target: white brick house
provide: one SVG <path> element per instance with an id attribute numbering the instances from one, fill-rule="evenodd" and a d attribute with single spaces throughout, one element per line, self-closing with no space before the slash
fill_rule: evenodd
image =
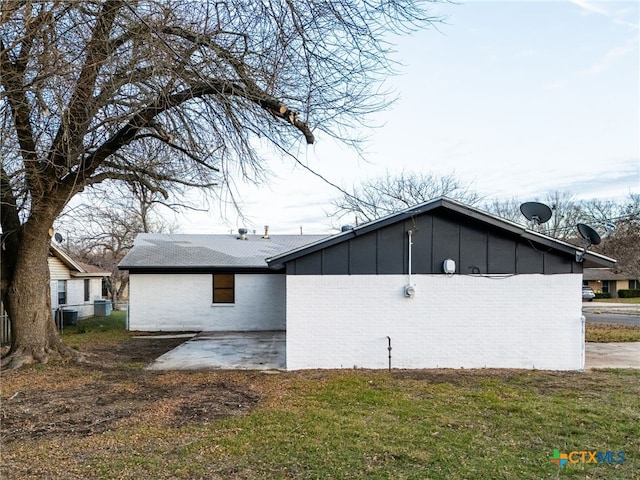
<path id="1" fill-rule="evenodd" d="M 144 331 L 241 331 L 286 330 L 285 301 L 285 274 L 267 267 L 266 258 L 310 243 L 325 237 L 317 235 L 241 235 L 209 235 L 139 234 L 133 248 L 120 264 L 120 268 L 129 270 L 129 292 L 130 298 L 129 329 Z"/>
<path id="2" fill-rule="evenodd" d="M 102 299 L 102 284 L 103 278 L 110 276 L 110 272 L 103 271 L 98 267 L 80 262 L 72 258 L 59 248 L 52 244 L 50 250 L 48 261 L 50 276 L 51 308 L 55 310 L 69 310 L 78 312 L 77 318 L 86 318 L 94 315 L 94 301 Z"/>
<path id="3" fill-rule="evenodd" d="M 130 271 L 131 328 L 145 330 L 286 330 L 286 366 L 288 370 L 319 368 L 509 368 L 576 370 L 584 368 L 584 328 L 581 312 L 582 266 L 611 266 L 615 260 L 587 252 L 583 263 L 576 262 L 576 247 L 553 239 L 445 198 L 440 198 L 327 238 L 289 236 L 236 240 L 235 236 L 145 235 L 136 240 L 133 250 L 120 265 Z"/>

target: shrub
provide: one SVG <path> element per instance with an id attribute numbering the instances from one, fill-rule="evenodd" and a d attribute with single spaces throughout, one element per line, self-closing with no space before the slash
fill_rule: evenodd
<path id="1" fill-rule="evenodd" d="M 595 298 L 598 299 L 605 299 L 612 298 L 610 293 L 601 292 L 597 292 L 596 294 L 595 292 Z"/>
<path id="2" fill-rule="evenodd" d="M 631 298 L 640 297 L 640 289 L 620 289 L 622 290 L 618 290 L 618 296 L 621 298 Z"/>

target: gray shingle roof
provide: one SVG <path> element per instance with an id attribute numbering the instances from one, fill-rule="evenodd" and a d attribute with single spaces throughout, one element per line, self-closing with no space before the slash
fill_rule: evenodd
<path id="1" fill-rule="evenodd" d="M 632 275 L 624 273 L 618 273 L 606 268 L 585 268 L 583 271 L 583 280 L 633 280 Z"/>
<path id="2" fill-rule="evenodd" d="M 238 235 L 166 234 L 141 233 L 136 237 L 133 248 L 125 257 L 119 265 L 120 269 L 169 268 L 267 268 L 266 258 L 278 255 L 326 237 L 328 235 L 272 235 L 266 240 L 260 235 L 247 235 L 247 240 L 238 239 Z"/>

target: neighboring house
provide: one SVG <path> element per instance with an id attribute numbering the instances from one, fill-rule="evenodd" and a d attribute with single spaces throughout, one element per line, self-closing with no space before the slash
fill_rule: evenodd
<path id="1" fill-rule="evenodd" d="M 616 261 L 587 251 L 582 264 L 575 259 L 581 249 L 446 198 L 440 198 L 323 239 L 306 236 L 249 236 L 245 241 L 231 235 L 140 235 L 119 267 L 130 272 L 130 328 L 140 330 L 286 330 L 286 366 L 287 370 L 322 368 L 516 368 L 564 370 L 578 370 L 584 368 L 584 327 L 581 310 L 582 266 L 611 267 Z"/>
<path id="2" fill-rule="evenodd" d="M 617 273 L 608 268 L 585 268 L 583 274 L 583 285 L 591 287 L 597 293 L 611 294 L 611 298 L 618 298 L 618 291 L 629 289 L 640 290 L 640 279 L 632 279 L 629 274 L 621 273 Z"/>
<path id="3" fill-rule="evenodd" d="M 52 310 L 73 310 L 78 312 L 77 318 L 84 318 L 94 315 L 94 301 L 102 299 L 102 281 L 104 277 L 110 276 L 110 272 L 102 271 L 97 267 L 76 261 L 56 246 L 51 245 L 48 261 L 50 274 L 51 306 Z"/>

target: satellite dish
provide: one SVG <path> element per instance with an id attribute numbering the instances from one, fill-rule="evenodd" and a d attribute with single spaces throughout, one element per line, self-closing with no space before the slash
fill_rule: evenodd
<path id="1" fill-rule="evenodd" d="M 592 245 L 597 245 L 601 243 L 601 239 L 598 233 L 591 227 L 587 225 L 582 223 L 578 223 L 577 226 L 579 233 L 583 239 L 583 243 L 584 247 L 582 251 L 576 252 L 576 262 L 582 262 L 586 253 L 587 249 Z"/>
<path id="2" fill-rule="evenodd" d="M 64 240 L 61 234 L 57 232 L 56 232 L 54 236 L 55 240 L 59 243 L 62 243 L 63 239 Z"/>
<path id="3" fill-rule="evenodd" d="M 551 218 L 552 214 L 552 209 L 546 205 L 542 203 L 536 202 L 526 202 L 520 205 L 520 211 L 528 220 L 534 222 L 537 226 L 546 222 Z"/>
<path id="4" fill-rule="evenodd" d="M 584 239 L 587 246 L 593 245 L 597 245 L 601 243 L 601 239 L 598 233 L 591 227 L 587 225 L 582 223 L 578 223 L 577 226 L 579 232 L 582 238 Z"/>

